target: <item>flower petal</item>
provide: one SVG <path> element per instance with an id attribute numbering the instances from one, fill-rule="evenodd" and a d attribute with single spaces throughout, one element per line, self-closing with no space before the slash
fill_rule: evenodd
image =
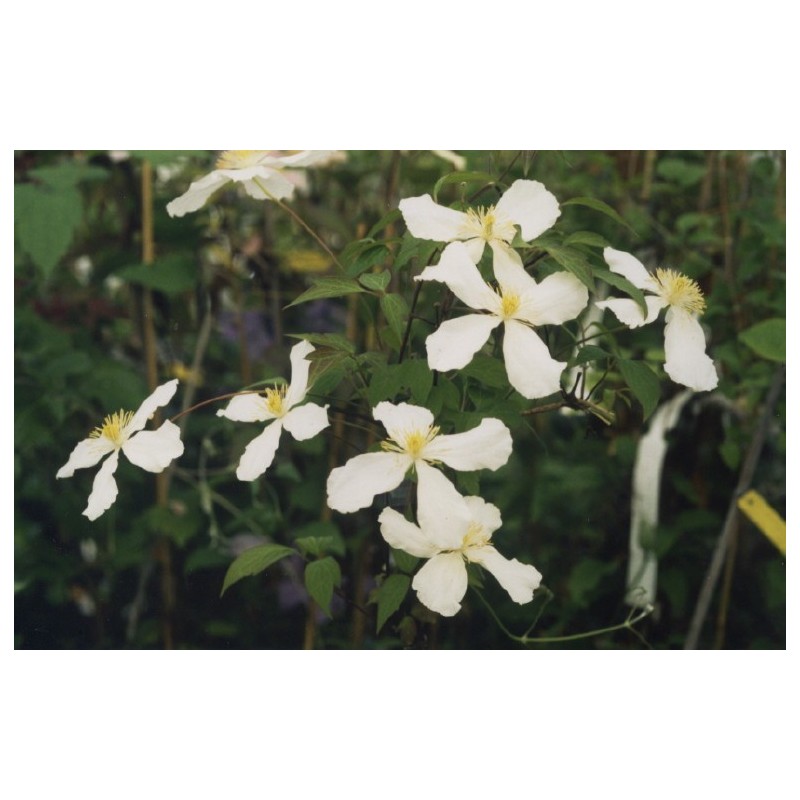
<path id="1" fill-rule="evenodd" d="M 401 484 L 412 463 L 411 458 L 404 454 L 389 452 L 361 454 L 351 459 L 343 466 L 332 470 L 327 481 L 327 501 L 330 508 L 343 513 L 349 513 L 370 506 L 375 496 L 392 490 Z"/>
<path id="2" fill-rule="evenodd" d="M 589 297 L 587 287 L 575 276 L 566 272 L 557 272 L 546 277 L 522 298 L 522 303 L 515 317 L 527 321 L 534 325 L 561 324 L 569 320 L 575 319 L 588 303 Z"/>
<path id="3" fill-rule="evenodd" d="M 616 250 L 610 247 L 606 247 L 603 252 L 604 257 L 611 271 L 623 276 L 635 286 L 640 289 L 650 288 L 652 279 L 650 274 L 641 262 L 630 254 L 623 251 Z"/>
<path id="4" fill-rule="evenodd" d="M 303 340 L 293 346 L 290 353 L 291 373 L 291 380 L 285 396 L 285 408 L 290 409 L 301 402 L 305 397 L 307 391 L 310 362 L 306 357 L 316 349 L 310 342 Z"/>
<path id="5" fill-rule="evenodd" d="M 302 406 L 296 407 L 289 411 L 282 419 L 283 426 L 297 441 L 303 441 L 314 437 L 329 425 L 327 410 L 329 405 L 323 407 L 313 403 L 309 403 Z"/>
<path id="6" fill-rule="evenodd" d="M 455 470 L 469 471 L 487 468 L 495 471 L 507 462 L 512 450 L 512 440 L 508 427 L 497 418 L 484 418 L 476 428 L 459 434 L 441 435 L 434 438 L 425 448 L 423 455 L 426 460 L 441 461 Z"/>
<path id="7" fill-rule="evenodd" d="M 88 468 L 98 463 L 105 455 L 114 450 L 114 444 L 107 438 L 102 436 L 97 438 L 88 438 L 79 442 L 71 453 L 67 462 L 57 471 L 56 478 L 71 477 L 76 469 Z"/>
<path id="8" fill-rule="evenodd" d="M 218 416 L 227 418 L 233 421 L 252 422 L 275 419 L 275 415 L 269 411 L 264 393 L 259 392 L 250 392 L 238 395 L 232 398 L 224 409 L 220 409 L 216 412 Z"/>
<path id="9" fill-rule="evenodd" d="M 502 523 L 502 519 L 499 509 L 491 503 L 488 503 L 480 497 L 474 496 L 464 497 L 472 522 L 480 526 L 489 539 L 492 533 L 501 527 Z"/>
<path id="10" fill-rule="evenodd" d="M 417 238 L 448 242 L 462 238 L 467 217 L 465 213 L 444 207 L 435 203 L 429 193 L 421 196 L 402 199 L 398 205 L 409 232 Z"/>
<path id="11" fill-rule="evenodd" d="M 460 603 L 466 592 L 468 581 L 466 566 L 460 552 L 454 553 L 442 553 L 431 558 L 420 570 L 413 579 L 412 586 L 417 592 L 420 602 L 431 610 L 445 616 L 453 616 L 461 609 Z"/>
<path id="12" fill-rule="evenodd" d="M 594 303 L 598 308 L 611 310 L 618 320 L 630 328 L 636 328 L 650 323 L 656 319 L 661 310 L 667 304 L 660 297 L 653 295 L 646 295 L 645 300 L 648 311 L 647 318 L 643 316 L 640 306 L 634 300 L 625 298 L 614 298 Z"/>
<path id="13" fill-rule="evenodd" d="M 482 278 L 466 246 L 458 241 L 446 246 L 437 265 L 427 267 L 414 280 L 433 280 L 445 283 L 461 301 L 473 309 L 499 312 L 500 301 L 497 295 Z"/>
<path id="14" fill-rule="evenodd" d="M 433 425 L 434 419 L 433 414 L 426 408 L 406 403 L 394 404 L 387 401 L 383 401 L 373 408 L 373 417 L 384 425 L 390 437 L 397 442 L 402 442 L 409 432 L 425 432 Z"/>
<path id="15" fill-rule="evenodd" d="M 338 160 L 345 155 L 342 151 L 330 150 L 302 150 L 293 154 L 277 158 L 276 161 L 280 161 L 285 167 L 303 167 L 322 166 L 332 162 Z"/>
<path id="16" fill-rule="evenodd" d="M 545 397 L 560 390 L 560 377 L 567 363 L 557 361 L 551 356 L 547 347 L 540 337 L 523 323 L 508 319 L 505 325 L 503 348 L 505 364 L 510 384 L 525 398 L 530 399 Z"/>
<path id="17" fill-rule="evenodd" d="M 126 431 L 129 435 L 144 428 L 147 422 L 153 415 L 157 408 L 164 406 L 170 401 L 177 391 L 178 383 L 178 379 L 173 379 L 156 388 L 151 395 L 147 397 L 136 412 L 130 424 L 127 426 Z"/>
<path id="18" fill-rule="evenodd" d="M 386 542 L 392 547 L 419 558 L 429 558 L 439 553 L 439 548 L 428 540 L 422 531 L 413 523 L 407 520 L 396 511 L 390 508 L 385 508 L 378 517 L 381 533 Z"/>
<path id="19" fill-rule="evenodd" d="M 460 548 L 472 520 L 466 500 L 456 489 L 450 480 L 440 471 L 419 460 L 416 464 L 418 479 L 417 502 L 417 518 L 421 529 L 428 541 L 433 542 L 437 547 L 436 552 Z"/>
<path id="20" fill-rule="evenodd" d="M 87 507 L 82 513 L 92 521 L 96 519 L 106 511 L 114 502 L 118 493 L 117 485 L 113 476 L 118 464 L 118 451 L 114 451 L 101 466 L 94 480 L 91 494 L 88 499 Z"/>
<path id="21" fill-rule="evenodd" d="M 264 430 L 247 445 L 236 470 L 236 475 L 239 480 L 246 481 L 252 481 L 261 476 L 272 463 L 278 446 L 282 429 L 281 421 L 277 420 L 267 425 Z"/>
<path id="22" fill-rule="evenodd" d="M 437 330 L 427 338 L 426 344 L 428 363 L 431 368 L 440 371 L 463 368 L 470 362 L 475 354 L 487 341 L 491 333 L 502 321 L 499 317 L 489 314 L 472 314 L 443 322 Z"/>
<path id="23" fill-rule="evenodd" d="M 279 200 L 291 198 L 295 190 L 295 184 L 284 175 L 274 170 L 263 168 L 252 168 L 259 170 L 252 178 L 247 180 L 239 179 L 248 195 L 259 200 Z M 237 172 L 244 172 L 244 169 Z"/>
<path id="24" fill-rule="evenodd" d="M 141 431 L 130 438 L 122 445 L 122 450 L 132 463 L 147 471 L 157 473 L 163 471 L 170 463 L 184 453 L 184 445 L 180 438 L 180 428 L 170 421 L 165 421 L 156 431 Z"/>
<path id="25" fill-rule="evenodd" d="M 493 253 L 493 269 L 495 277 L 504 294 L 511 293 L 523 296 L 535 291 L 538 283 L 525 270 L 521 258 L 517 252 L 505 244 L 492 241 L 491 246 Z"/>
<path id="26" fill-rule="evenodd" d="M 671 307 L 666 316 L 665 339 L 665 370 L 672 380 L 696 391 L 706 391 L 714 389 L 718 383 L 718 376 L 713 362 L 705 352 L 706 345 L 704 332 L 696 316 Z"/>
<path id="27" fill-rule="evenodd" d="M 187 213 L 200 209 L 207 201 L 214 192 L 230 180 L 225 171 L 216 170 L 198 180 L 191 183 L 188 190 L 182 195 L 168 203 L 166 209 L 171 217 L 181 217 Z"/>
<path id="28" fill-rule="evenodd" d="M 520 179 L 516 181 L 503 195 L 496 206 L 497 213 L 509 219 L 520 226 L 522 238 L 528 241 L 534 239 L 553 225 L 561 214 L 557 199 L 540 182 Z"/>
<path id="29" fill-rule="evenodd" d="M 533 598 L 533 591 L 540 586 L 542 576 L 533 566 L 524 564 L 515 559 L 506 559 L 491 544 L 483 547 L 470 548 L 466 552 L 467 558 L 472 562 L 479 564 L 492 573 L 499 583 L 508 593 L 513 601 L 519 604 L 529 603 Z"/>

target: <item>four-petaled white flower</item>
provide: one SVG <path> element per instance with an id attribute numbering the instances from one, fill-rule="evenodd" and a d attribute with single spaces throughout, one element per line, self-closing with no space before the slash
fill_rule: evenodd
<path id="1" fill-rule="evenodd" d="M 488 312 L 484 314 L 473 314 L 446 321 L 426 340 L 429 365 L 435 370 L 444 371 L 465 367 L 499 324 L 504 323 L 503 353 L 509 381 L 518 392 L 528 399 L 543 397 L 560 390 L 560 376 L 566 364 L 552 358 L 545 344 L 531 327 L 549 324 L 560 324 L 576 317 L 588 302 L 588 290 L 574 275 L 564 272 L 554 273 L 538 283 L 526 272 L 516 251 L 509 248 L 494 248 L 494 272 L 499 290 L 494 290 L 484 281 L 463 244 L 453 243 L 446 248 L 438 264 L 425 269 L 415 280 L 435 280 L 445 283 L 458 298 L 471 308 Z"/>
<path id="2" fill-rule="evenodd" d="M 712 361 L 705 352 L 706 344 L 704 333 L 698 319 L 707 307 L 702 292 L 694 280 L 672 269 L 658 268 L 652 275 L 633 255 L 607 247 L 604 251 L 604 257 L 612 271 L 623 276 L 636 287 L 649 293 L 645 297 L 648 313 L 645 317 L 639 305 L 631 299 L 619 298 L 597 302 L 598 307 L 611 310 L 620 321 L 632 329 L 656 320 L 661 309 L 667 308 L 664 336 L 665 348 L 665 370 L 672 380 L 696 391 L 714 390 L 718 383 L 718 376 Z"/>
<path id="3" fill-rule="evenodd" d="M 383 401 L 373 409 L 373 417 L 384 425 L 390 438 L 382 443 L 383 452 L 360 454 L 331 472 L 327 482 L 328 506 L 345 514 L 370 506 L 375 495 L 393 490 L 400 485 L 409 469 L 415 466 L 420 483 L 432 470 L 424 470 L 425 462 L 436 463 L 441 462 L 456 470 L 469 471 L 487 468 L 494 471 L 506 463 L 512 450 L 511 434 L 503 422 L 494 418 L 483 419 L 478 427 L 460 434 L 442 435 L 434 424 L 433 415 L 428 409 L 406 403 L 394 404 Z"/>
<path id="4" fill-rule="evenodd" d="M 164 470 L 170 462 L 181 455 L 184 449 L 178 426 L 167 420 L 156 431 L 143 431 L 144 426 L 157 408 L 166 405 L 177 391 L 178 380 L 174 379 L 160 386 L 144 401 L 136 412 L 121 410 L 105 417 L 102 425 L 98 427 L 75 447 L 66 464 L 57 471 L 56 478 L 71 477 L 76 469 L 86 468 L 96 465 L 104 456 L 109 455 L 96 475 L 84 514 L 91 520 L 95 520 L 113 504 L 118 494 L 117 484 L 113 476 L 118 465 L 119 451 L 123 452 L 132 463 L 150 472 L 158 473 Z"/>
<path id="5" fill-rule="evenodd" d="M 291 179 L 291 175 L 281 174 L 283 170 L 303 167 L 322 166 L 335 158 L 335 151 L 313 150 L 303 150 L 287 155 L 278 155 L 273 151 L 247 150 L 232 150 L 223 152 L 218 159 L 215 170 L 191 184 L 187 191 L 167 205 L 167 211 L 171 216 L 180 217 L 201 208 L 215 191 L 230 181 L 242 183 L 247 193 L 257 199 L 271 199 L 278 200 L 291 197 L 297 183 Z"/>
<path id="6" fill-rule="evenodd" d="M 328 426 L 327 405 L 322 407 L 313 403 L 301 404 L 306 396 L 310 363 L 305 357 L 315 349 L 308 341 L 301 341 L 293 347 L 290 354 L 292 376 L 289 386 L 269 388 L 262 392 L 239 395 L 233 398 L 225 408 L 218 411 L 217 415 L 236 421 L 251 422 L 271 421 L 259 435 L 248 444 L 241 458 L 236 472 L 237 478 L 243 481 L 253 481 L 266 471 L 273 461 L 279 442 L 281 432 L 284 428 L 298 441 L 310 439 Z"/>
<path id="7" fill-rule="evenodd" d="M 522 238 L 526 241 L 534 239 L 552 226 L 561 213 L 556 198 L 540 182 L 520 179 L 514 182 L 495 205 L 462 212 L 437 204 L 429 194 L 400 200 L 399 207 L 409 231 L 414 237 L 445 242 L 463 241 L 474 264 L 479 262 L 487 243 L 495 250 L 508 247 L 516 234 L 515 226 L 520 225 Z"/>
<path id="8" fill-rule="evenodd" d="M 416 557 L 429 559 L 415 576 L 412 585 L 423 605 L 444 616 L 452 616 L 458 612 L 468 584 L 466 562 L 477 563 L 491 572 L 515 603 L 523 604 L 532 601 L 534 591 L 540 584 L 542 575 L 532 566 L 523 564 L 517 560 L 504 558 L 491 543 L 492 533 L 500 527 L 502 522 L 499 510 L 479 497 L 462 497 L 443 474 L 424 464 L 420 467 L 428 472 L 419 483 L 417 512 L 418 526 L 391 508 L 384 509 L 379 516 L 382 536 L 391 547 L 402 550 Z"/>

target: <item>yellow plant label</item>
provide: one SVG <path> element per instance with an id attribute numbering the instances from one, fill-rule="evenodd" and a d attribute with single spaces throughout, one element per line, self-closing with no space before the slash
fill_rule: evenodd
<path id="1" fill-rule="evenodd" d="M 756 490 L 749 490 L 738 499 L 738 507 L 785 556 L 786 550 L 786 523 L 781 517 L 765 500 Z"/>

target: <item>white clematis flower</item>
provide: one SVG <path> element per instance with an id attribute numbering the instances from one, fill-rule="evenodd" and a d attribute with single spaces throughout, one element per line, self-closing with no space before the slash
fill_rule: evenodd
<path id="1" fill-rule="evenodd" d="M 328 426 L 327 405 L 322 407 L 313 403 L 300 405 L 306 396 L 310 363 L 305 357 L 315 349 L 308 341 L 301 341 L 292 348 L 290 355 L 292 375 L 289 386 L 269 388 L 262 392 L 239 395 L 233 398 L 224 409 L 218 410 L 217 415 L 234 421 L 253 422 L 270 422 L 260 434 L 248 444 L 241 458 L 236 472 L 237 478 L 243 481 L 253 481 L 266 471 L 273 461 L 279 442 L 281 432 L 284 428 L 298 441 L 310 439 Z"/>
<path id="2" fill-rule="evenodd" d="M 468 584 L 466 562 L 478 563 L 492 573 L 514 602 L 522 604 L 532 601 L 534 591 L 540 584 L 542 576 L 533 566 L 523 564 L 517 560 L 504 558 L 491 543 L 492 533 L 499 528 L 502 522 L 499 510 L 479 497 L 463 497 L 443 474 L 423 464 L 425 479 L 419 482 L 417 518 L 420 525 L 415 525 L 393 509 L 385 508 L 379 516 L 382 536 L 391 547 L 428 560 L 414 578 L 412 586 L 417 592 L 419 600 L 428 608 L 444 616 L 453 616 L 458 612 Z"/>
<path id="3" fill-rule="evenodd" d="M 612 271 L 623 276 L 635 286 L 646 292 L 645 300 L 648 311 L 646 318 L 637 303 L 631 299 L 619 298 L 597 302 L 598 308 L 611 310 L 620 321 L 632 329 L 654 321 L 663 308 L 667 308 L 665 332 L 665 370 L 672 380 L 696 391 L 714 390 L 718 383 L 718 376 L 712 361 L 705 352 L 706 345 L 704 333 L 698 319 L 706 307 L 705 299 L 697 283 L 689 277 L 671 269 L 660 268 L 651 274 L 633 255 L 607 247 L 604 251 L 604 257 Z"/>
<path id="4" fill-rule="evenodd" d="M 334 160 L 336 151 L 312 150 L 303 150 L 287 155 L 275 155 L 276 151 L 244 150 L 223 151 L 218 159 L 215 170 L 191 184 L 187 192 L 169 203 L 166 208 L 171 217 L 180 217 L 201 208 L 215 191 L 230 181 L 242 183 L 246 192 L 256 199 L 269 199 L 268 192 L 272 199 L 278 200 L 291 197 L 296 187 L 296 182 L 290 173 L 282 174 L 282 170 L 325 165 Z"/>
<path id="5" fill-rule="evenodd" d="M 437 266 L 427 267 L 415 280 L 435 280 L 445 283 L 458 298 L 471 308 L 488 312 L 484 314 L 473 314 L 446 321 L 426 340 L 429 366 L 439 371 L 464 368 L 486 342 L 494 329 L 502 323 L 505 327 L 503 343 L 504 360 L 509 381 L 518 392 L 528 399 L 540 398 L 559 391 L 561 374 L 566 364 L 552 358 L 545 344 L 531 328 L 548 324 L 560 324 L 576 317 L 588 303 L 588 290 L 574 275 L 564 272 L 554 273 L 538 283 L 526 272 L 516 251 L 509 248 L 494 248 L 494 273 L 498 283 L 498 291 L 494 290 L 484 281 L 463 244 L 454 242 L 445 250 Z"/>
<path id="6" fill-rule="evenodd" d="M 180 429 L 173 422 L 165 421 L 156 431 L 141 431 L 158 408 L 167 404 L 175 394 L 179 380 L 174 379 L 158 387 L 142 404 L 136 412 L 121 410 L 105 417 L 102 425 L 98 427 L 75 447 L 66 464 L 57 471 L 56 478 L 71 477 L 76 469 L 87 468 L 95 465 L 105 456 L 110 454 L 96 475 L 84 514 L 91 520 L 95 520 L 113 504 L 118 494 L 117 484 L 113 477 L 117 467 L 120 449 L 132 463 L 150 472 L 158 473 L 167 467 L 169 463 L 183 453 L 184 446 L 180 439 Z"/>
<path id="7" fill-rule="evenodd" d="M 384 425 L 390 438 L 381 443 L 384 452 L 366 453 L 352 458 L 344 466 L 333 469 L 327 481 L 328 507 L 343 513 L 349 513 L 369 506 L 377 494 L 388 492 L 399 486 L 411 466 L 416 468 L 420 483 L 431 470 L 424 471 L 426 462 L 435 463 L 441 462 L 456 470 L 467 471 L 489 468 L 494 471 L 506 463 L 512 450 L 512 440 L 508 428 L 499 419 L 491 418 L 483 419 L 478 427 L 460 434 L 441 435 L 430 411 L 423 407 L 402 403 L 397 405 L 383 401 L 373 409 L 373 417 Z"/>
<path id="8" fill-rule="evenodd" d="M 516 180 L 495 205 L 461 212 L 435 203 L 429 194 L 400 200 L 399 207 L 410 233 L 417 238 L 446 242 L 463 241 L 472 261 L 478 264 L 487 243 L 494 249 L 507 247 L 514 238 L 516 231 L 515 226 L 519 225 L 523 239 L 530 241 L 551 227 L 561 214 L 556 198 L 540 182 L 528 180 Z"/>

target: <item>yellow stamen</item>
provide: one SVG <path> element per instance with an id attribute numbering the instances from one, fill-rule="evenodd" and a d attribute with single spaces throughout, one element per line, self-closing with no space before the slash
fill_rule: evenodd
<path id="1" fill-rule="evenodd" d="M 657 286 L 656 292 L 671 306 L 682 309 L 688 312 L 700 315 L 705 311 L 706 303 L 703 294 L 696 281 L 674 270 L 665 268 L 660 268 L 655 271 L 654 279 Z"/>
<path id="2" fill-rule="evenodd" d="M 111 441 L 115 446 L 120 447 L 127 438 L 125 430 L 132 420 L 134 416 L 134 412 L 121 410 L 105 417 L 102 425 L 95 428 L 89 435 L 90 438 L 97 438 L 104 437 Z"/>
<path id="3" fill-rule="evenodd" d="M 278 417 L 285 415 L 284 403 L 288 386 L 283 386 L 277 386 L 265 390 L 267 408 L 269 412 Z"/>
<path id="4" fill-rule="evenodd" d="M 440 428 L 436 426 L 432 426 L 425 431 L 415 430 L 401 433 L 398 440 L 391 439 L 381 442 L 382 450 L 407 454 L 414 459 L 419 458 L 424 450 L 425 446 L 433 440 L 439 433 Z"/>
<path id="5" fill-rule="evenodd" d="M 509 242 L 513 239 L 515 232 L 513 222 L 498 220 L 494 205 L 467 210 L 467 234 L 485 241 L 498 240 Z"/>
<path id="6" fill-rule="evenodd" d="M 501 289 L 500 294 L 502 304 L 501 309 L 501 314 L 504 320 L 512 319 L 514 315 L 518 310 L 521 304 L 521 300 L 520 296 L 513 292 L 503 292 Z"/>
<path id="7" fill-rule="evenodd" d="M 256 165 L 267 151 L 261 150 L 230 150 L 222 152 L 216 163 L 216 169 L 236 169 Z"/>
<path id="8" fill-rule="evenodd" d="M 467 531 L 462 540 L 461 551 L 471 547 L 477 547 L 487 545 L 491 538 L 487 536 L 482 525 L 474 521 L 471 522 Z"/>

